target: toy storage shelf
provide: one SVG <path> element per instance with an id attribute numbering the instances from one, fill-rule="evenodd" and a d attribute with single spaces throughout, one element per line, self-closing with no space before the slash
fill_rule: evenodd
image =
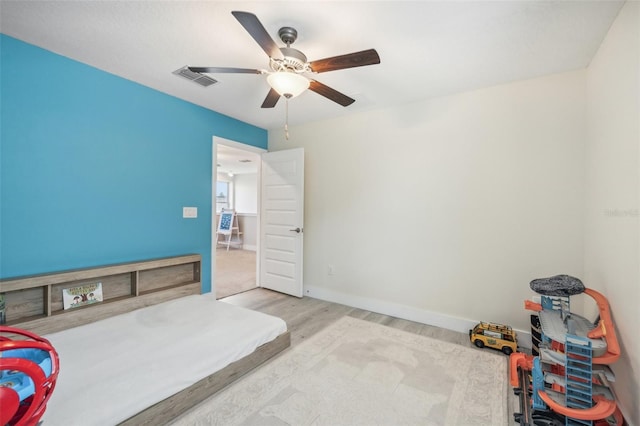
<path id="1" fill-rule="evenodd" d="M 43 334 L 109 317 L 133 309 L 192 294 L 199 294 L 201 289 L 201 256 L 196 254 L 178 256 L 124 263 L 24 277 L 11 278 L 0 280 L 0 291 L 5 297 L 6 325 L 13 325 Z M 62 290 L 69 288 L 101 282 L 104 302 L 63 310 Z"/>

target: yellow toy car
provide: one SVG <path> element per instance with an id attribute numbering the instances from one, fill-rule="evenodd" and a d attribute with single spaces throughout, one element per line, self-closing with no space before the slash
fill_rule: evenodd
<path id="1" fill-rule="evenodd" d="M 509 355 L 513 352 L 517 351 L 517 343 L 516 334 L 510 326 L 492 323 L 481 322 L 469 331 L 470 341 L 479 348 L 488 347 L 500 350 L 505 354 Z"/>

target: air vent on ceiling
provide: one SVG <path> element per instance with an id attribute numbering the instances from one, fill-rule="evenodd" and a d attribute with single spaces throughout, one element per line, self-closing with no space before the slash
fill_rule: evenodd
<path id="1" fill-rule="evenodd" d="M 218 81 L 212 78 L 202 74 L 190 71 L 187 66 L 185 66 L 173 72 L 173 74 L 183 77 L 200 85 L 204 87 L 207 87 L 212 85 L 218 83 Z"/>
<path id="2" fill-rule="evenodd" d="M 253 161 L 249 159 L 242 159 L 237 161 L 240 161 L 238 162 L 245 163 L 249 163 Z"/>

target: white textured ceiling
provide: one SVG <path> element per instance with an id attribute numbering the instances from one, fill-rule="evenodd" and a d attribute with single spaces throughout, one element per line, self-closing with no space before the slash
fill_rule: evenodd
<path id="1" fill-rule="evenodd" d="M 264 75 L 226 74 L 211 75 L 220 82 L 205 89 L 171 73 L 184 65 L 254 68 L 268 69 L 268 57 L 231 14 L 232 9 L 255 13 L 274 40 L 280 44 L 277 33 L 281 26 L 294 26 L 300 35 L 294 46 L 312 60 L 374 48 L 379 52 L 381 64 L 319 74 L 311 77 L 355 99 L 355 104 L 345 108 L 309 90 L 289 102 L 289 124 L 293 125 L 369 109 L 390 106 L 548 74 L 584 68 L 588 65 L 623 3 L 619 1 L 355 1 L 255 1 L 7 1 L 0 2 L 0 30 L 5 34 L 188 101 L 266 129 L 282 127 L 285 114 L 285 103 L 281 100 L 274 109 L 260 109 L 261 104 L 269 89 Z"/>
<path id="2" fill-rule="evenodd" d="M 255 174 L 258 170 L 258 165 L 261 160 L 259 154 L 227 146 L 222 144 L 217 144 L 217 172 L 222 174 L 229 173 L 234 175 L 247 174 Z"/>

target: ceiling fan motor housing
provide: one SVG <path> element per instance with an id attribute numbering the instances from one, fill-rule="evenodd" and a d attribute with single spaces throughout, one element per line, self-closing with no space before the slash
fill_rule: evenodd
<path id="1" fill-rule="evenodd" d="M 298 35 L 297 30 L 291 27 L 282 27 L 278 32 L 279 37 L 287 46 L 280 49 L 284 59 L 277 59 L 271 58 L 271 68 L 275 71 L 288 71 L 299 72 L 297 73 L 308 71 L 307 57 L 300 51 L 289 46 L 296 41 Z"/>
<path id="2" fill-rule="evenodd" d="M 280 60 L 273 60 L 281 63 L 277 65 L 275 71 L 282 70 L 282 66 L 283 67 L 290 71 L 302 72 L 306 70 L 307 62 L 307 58 L 303 53 L 296 49 L 288 47 L 284 47 L 279 49 L 282 52 L 284 59 Z"/>

